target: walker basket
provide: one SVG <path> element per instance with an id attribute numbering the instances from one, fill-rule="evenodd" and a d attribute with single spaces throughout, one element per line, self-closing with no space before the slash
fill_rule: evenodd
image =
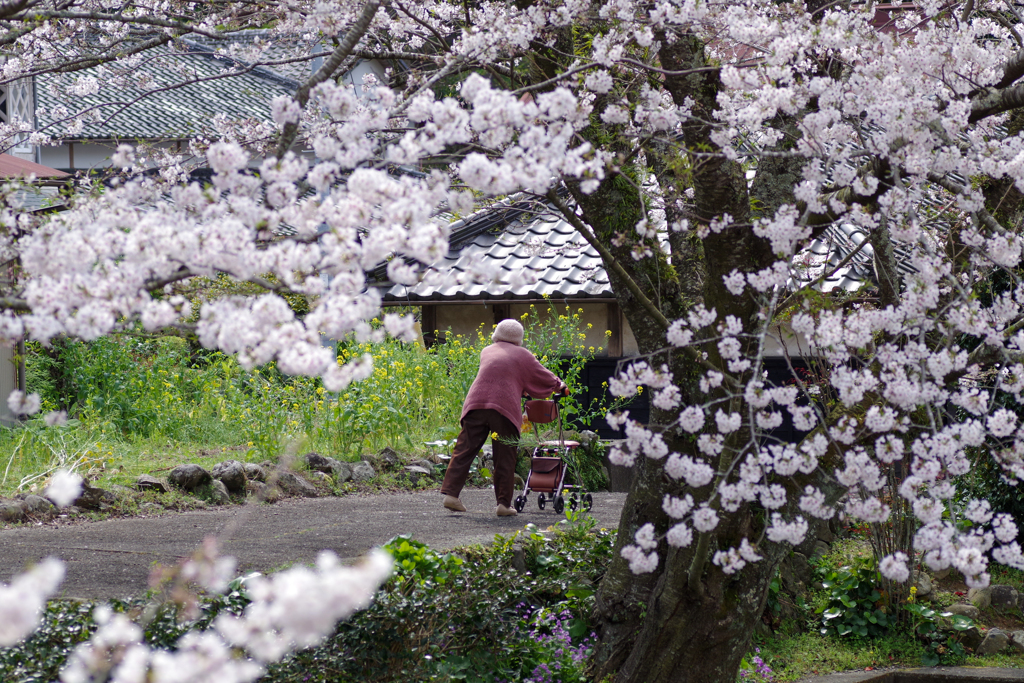
<path id="1" fill-rule="evenodd" d="M 530 490 L 545 493 L 556 493 L 563 479 L 565 463 L 560 457 L 541 457 L 535 456 L 531 458 Z"/>
<path id="2" fill-rule="evenodd" d="M 528 419 L 531 423 L 544 424 L 554 422 L 557 418 L 559 413 L 557 402 L 553 400 L 528 400 L 525 404 L 526 414 Z"/>

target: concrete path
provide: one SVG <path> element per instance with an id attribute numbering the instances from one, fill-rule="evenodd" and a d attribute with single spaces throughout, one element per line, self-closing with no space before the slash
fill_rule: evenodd
<path id="1" fill-rule="evenodd" d="M 437 549 L 491 542 L 496 534 L 511 534 L 531 523 L 544 528 L 564 518 L 550 508 L 539 511 L 534 493 L 527 508 L 517 517 L 497 518 L 492 490 L 464 490 L 462 498 L 470 512 L 458 514 L 443 510 L 439 493 L 426 492 L 306 499 L 287 499 L 273 505 L 229 506 L 209 510 L 144 518 L 118 519 L 67 526 L 22 527 L 0 530 L 0 581 L 6 582 L 28 565 L 50 555 L 64 559 L 68 568 L 62 591 L 65 597 L 90 598 L 134 597 L 147 589 L 151 569 L 157 564 L 172 565 L 192 553 L 207 535 L 220 536 L 222 552 L 237 557 L 239 573 L 255 570 L 270 571 L 298 563 L 312 562 L 321 549 L 331 549 L 343 558 L 353 558 L 399 534 L 409 534 Z M 600 527 L 616 527 L 626 493 L 595 493 L 592 513 Z"/>

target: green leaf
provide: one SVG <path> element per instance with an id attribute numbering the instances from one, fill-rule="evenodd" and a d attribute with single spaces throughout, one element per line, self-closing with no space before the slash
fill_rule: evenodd
<path id="1" fill-rule="evenodd" d="M 588 625 L 585 619 L 574 619 L 570 622 L 569 631 L 570 636 L 575 639 L 581 638 L 587 634 Z"/>
<path id="2" fill-rule="evenodd" d="M 566 593 L 567 597 L 585 599 L 593 595 L 595 591 L 590 586 L 572 586 Z"/>

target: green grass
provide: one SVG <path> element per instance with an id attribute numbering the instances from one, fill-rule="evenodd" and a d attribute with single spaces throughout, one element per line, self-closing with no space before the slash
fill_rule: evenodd
<path id="1" fill-rule="evenodd" d="M 16 429 L 0 429 L 0 496 L 41 490 L 49 474 L 57 468 L 72 469 L 99 485 L 131 485 L 140 473 L 162 474 L 187 461 L 209 466 L 228 458 L 251 462 L 276 461 L 284 451 L 301 454 L 310 450 L 351 462 L 388 446 L 413 458 L 431 454 L 426 443 L 456 437 L 462 402 L 478 368 L 480 349 L 491 341 L 482 327 L 473 337 L 451 336 L 431 349 L 390 340 L 374 344 L 342 343 L 338 355 L 342 362 L 368 354 L 374 358 L 374 372 L 337 395 L 326 392 L 319 378 L 285 376 L 272 365 L 247 371 L 222 354 L 191 346 L 181 338 L 149 339 L 129 336 L 103 338 L 87 343 L 61 339 L 48 349 L 30 343 L 27 359 L 28 390 L 41 394 L 43 412 Z M 580 393 L 578 383 L 582 366 L 597 350 L 580 346 L 581 324 L 577 313 L 553 311 L 543 319 L 535 308 L 527 317 L 527 346 Z M 605 410 L 601 405 L 583 406 L 568 400 L 566 410 L 584 421 Z M 70 418 L 64 427 L 46 427 L 42 414 L 63 409 Z"/>

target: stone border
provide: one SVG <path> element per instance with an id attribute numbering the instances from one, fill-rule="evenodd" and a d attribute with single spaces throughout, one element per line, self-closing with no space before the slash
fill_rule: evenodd
<path id="1" fill-rule="evenodd" d="M 881 672 L 877 671 L 859 671 L 822 675 L 801 679 L 797 683 L 1020 683 L 1024 678 L 1024 669 L 987 668 L 977 667 L 922 667 L 924 668 L 907 669 Z"/>

